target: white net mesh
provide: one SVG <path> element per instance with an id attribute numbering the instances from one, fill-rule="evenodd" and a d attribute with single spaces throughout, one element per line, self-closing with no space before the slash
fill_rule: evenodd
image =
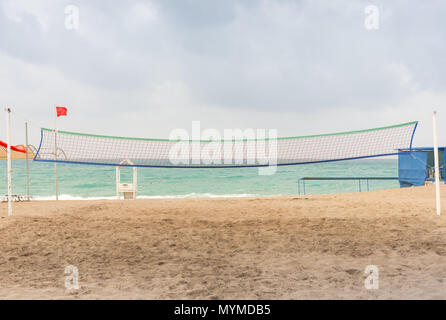
<path id="1" fill-rule="evenodd" d="M 399 149 L 411 148 L 413 135 L 416 129 L 417 121 L 393 126 L 350 132 L 313 136 L 250 140 L 190 141 L 176 141 L 164 139 L 149 139 L 103 136 L 61 131 L 55 132 L 50 129 L 42 129 L 42 137 L 39 150 L 35 157 L 35 161 L 52 161 L 74 163 L 109 165 L 117 165 L 124 160 L 130 160 L 136 166 L 159 167 L 228 167 L 302 164 L 383 156 L 397 154 Z"/>

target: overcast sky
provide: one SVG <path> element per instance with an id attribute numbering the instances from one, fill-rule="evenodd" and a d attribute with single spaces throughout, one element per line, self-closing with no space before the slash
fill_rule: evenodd
<path id="1" fill-rule="evenodd" d="M 417 120 L 422 121 L 415 141 L 416 145 L 432 145 L 432 110 L 439 110 L 440 142 L 446 145 L 446 91 L 446 1 L 372 1 L 330 0 L 321 1 L 185 0 L 135 1 L 40 1 L 0 0 L 0 9 L 0 141 L 5 139 L 3 108 L 10 105 L 19 115 L 28 117 L 33 125 L 31 141 L 37 143 L 39 126 L 53 127 L 53 104 L 68 106 L 69 116 L 58 121 L 59 128 L 74 131 L 126 136 L 167 138 L 174 128 L 190 129 L 192 120 L 200 120 L 202 128 L 277 128 L 279 136 L 300 135 L 362 129 Z M 379 29 L 367 29 L 364 22 L 367 17 L 365 7 L 374 4 L 379 10 Z M 23 119 L 13 116 L 13 143 L 23 143 Z M 73 9 L 67 5 L 74 5 L 79 14 L 78 28 L 73 28 Z"/>

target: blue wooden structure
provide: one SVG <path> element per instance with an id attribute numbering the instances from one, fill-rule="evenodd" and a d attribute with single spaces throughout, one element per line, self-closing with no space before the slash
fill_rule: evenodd
<path id="1" fill-rule="evenodd" d="M 399 180 L 401 187 L 422 186 L 428 181 L 434 181 L 434 148 L 430 147 L 426 148 L 421 148 L 403 149 L 399 150 L 398 160 Z M 440 177 L 443 182 L 445 178 L 445 163 L 446 158 L 445 147 L 439 147 L 439 154 Z"/>

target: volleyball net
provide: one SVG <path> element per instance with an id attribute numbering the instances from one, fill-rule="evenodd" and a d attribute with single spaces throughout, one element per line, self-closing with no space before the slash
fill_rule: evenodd
<path id="1" fill-rule="evenodd" d="M 54 130 L 45 128 L 41 128 L 41 139 L 40 146 L 34 158 L 35 161 L 105 165 L 120 166 L 122 161 L 127 160 L 126 166 L 149 167 L 193 168 L 252 167 L 275 165 L 291 165 L 357 159 L 395 155 L 399 153 L 398 149 L 411 149 L 414 135 L 418 122 L 410 122 L 402 124 L 371 129 L 330 134 L 290 137 L 283 137 L 253 138 L 249 135 L 240 138 L 236 136 L 223 140 L 191 140 L 134 138 L 98 135 Z"/>

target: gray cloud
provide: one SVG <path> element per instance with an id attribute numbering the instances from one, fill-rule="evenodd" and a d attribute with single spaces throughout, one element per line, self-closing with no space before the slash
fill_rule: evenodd
<path id="1" fill-rule="evenodd" d="M 66 3 L 48 0 L 35 3 L 16 1 L 3 1 L 0 5 L 0 70 L 0 94 L 30 117 L 45 121 L 45 116 L 38 110 L 56 103 L 68 103 L 74 110 L 71 125 L 78 130 L 112 132 L 116 127 L 130 134 L 148 135 L 157 132 L 166 135 L 173 126 L 185 126 L 191 120 L 205 118 L 210 126 L 232 126 L 235 121 L 240 126 L 268 125 L 268 120 L 291 134 L 304 134 L 316 127 L 328 131 L 378 125 L 424 118 L 433 103 L 440 107 L 444 104 L 446 76 L 445 13 L 446 3 L 434 0 L 427 4 L 417 1 L 375 1 L 380 10 L 381 25 L 379 30 L 372 31 L 364 29 L 364 8 L 370 1 L 266 1 L 213 1 L 183 0 L 107 2 L 73 1 L 80 9 L 80 27 L 78 31 L 66 30 L 64 24 Z M 86 110 L 94 114 L 107 116 L 103 121 L 80 119 Z M 131 118 L 136 123 L 132 126 L 123 126 L 122 122 Z M 419 107 L 420 97 L 427 97 L 426 105 Z M 333 123 L 333 115 L 344 114 L 343 118 Z M 427 130 L 422 135 L 427 142 L 430 134 Z M 234 113 L 244 116 L 234 121 Z M 360 112 L 368 116 L 352 116 Z M 312 118 L 313 126 L 306 124 Z"/>

